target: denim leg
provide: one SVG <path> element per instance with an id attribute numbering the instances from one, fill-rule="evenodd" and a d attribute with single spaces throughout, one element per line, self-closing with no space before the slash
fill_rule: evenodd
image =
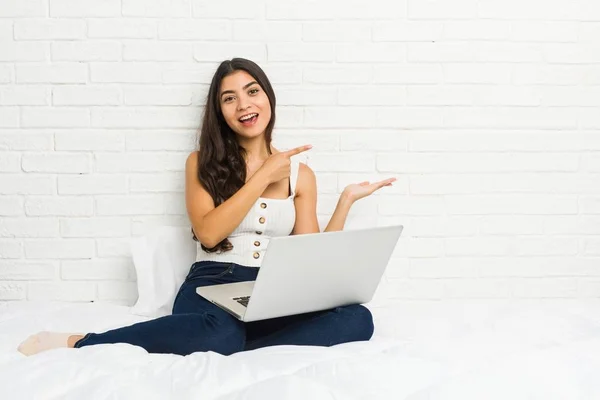
<path id="1" fill-rule="evenodd" d="M 164 353 L 186 355 L 200 351 L 213 351 L 227 356 L 243 349 L 244 334 L 242 329 L 229 321 L 220 320 L 218 316 L 207 313 L 169 315 L 157 319 L 139 323 L 129 326 L 112 330 L 102 333 L 89 333 L 76 343 L 75 348 L 97 344 L 118 343 L 127 343 L 141 347 L 151 353 Z"/>
<path id="2" fill-rule="evenodd" d="M 355 341 L 366 341 L 371 338 L 374 330 L 372 315 L 367 308 L 359 304 L 355 304 L 322 311 L 246 323 L 246 343 L 245 350 L 251 350 L 263 347 L 278 345 L 299 345 L 332 346 L 338 344 Z"/>
<path id="3" fill-rule="evenodd" d="M 142 347 L 151 353 L 168 353 L 184 355 L 199 351 L 212 351 L 225 355 L 229 355 L 243 350 L 245 343 L 245 328 L 243 323 L 197 294 L 196 287 L 222 283 L 236 282 L 255 278 L 256 273 L 251 270 L 234 271 L 234 267 L 229 264 L 213 263 L 213 264 L 193 265 L 188 276 L 178 292 L 173 309 L 173 314 L 156 319 L 135 324 L 101 333 L 89 333 L 75 344 L 76 348 L 95 344 L 116 343 L 128 343 Z"/>

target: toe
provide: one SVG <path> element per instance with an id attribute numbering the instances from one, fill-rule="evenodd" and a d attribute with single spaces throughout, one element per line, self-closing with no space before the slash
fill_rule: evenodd
<path id="1" fill-rule="evenodd" d="M 28 356 L 36 353 L 39 346 L 38 347 L 40 340 L 40 333 L 32 335 L 31 335 L 24 341 L 18 346 L 17 350 L 23 354 Z"/>

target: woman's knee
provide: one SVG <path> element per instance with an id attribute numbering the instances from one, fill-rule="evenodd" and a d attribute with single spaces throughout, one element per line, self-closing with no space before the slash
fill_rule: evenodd
<path id="1" fill-rule="evenodd" d="M 347 331 L 347 334 L 351 336 L 351 340 L 356 341 L 365 341 L 370 339 L 373 335 L 374 329 L 373 317 L 369 309 L 360 304 L 348 305 L 350 306 L 339 307 L 334 310 L 343 315 Z"/>
<path id="2" fill-rule="evenodd" d="M 211 313 L 198 314 L 198 318 L 202 318 L 201 325 L 205 328 L 198 330 L 196 335 L 190 342 L 191 348 L 188 354 L 193 352 L 204 351 L 212 351 L 224 355 L 230 355 L 243 350 L 245 346 L 245 329 L 242 323 L 231 316 L 224 318 L 220 315 L 216 315 Z"/>

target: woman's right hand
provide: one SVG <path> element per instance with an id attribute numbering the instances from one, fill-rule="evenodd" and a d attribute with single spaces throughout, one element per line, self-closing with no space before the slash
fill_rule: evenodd
<path id="1" fill-rule="evenodd" d="M 299 154 L 312 148 L 312 145 L 305 145 L 270 155 L 257 172 L 263 174 L 269 184 L 276 182 L 282 179 L 287 178 L 291 175 L 291 157 L 295 155 Z"/>

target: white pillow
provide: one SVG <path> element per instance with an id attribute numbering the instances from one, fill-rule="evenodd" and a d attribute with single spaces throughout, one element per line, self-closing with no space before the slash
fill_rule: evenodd
<path id="1" fill-rule="evenodd" d="M 137 276 L 138 300 L 131 309 L 132 314 L 151 317 L 155 318 L 171 314 L 175 297 L 196 258 L 196 243 L 192 238 L 190 227 L 176 227 L 166 226 L 157 228 L 145 235 L 131 239 L 131 252 Z"/>

